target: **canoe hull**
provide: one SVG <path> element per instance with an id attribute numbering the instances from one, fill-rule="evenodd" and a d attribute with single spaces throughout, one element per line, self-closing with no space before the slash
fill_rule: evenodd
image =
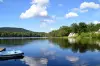
<path id="1" fill-rule="evenodd" d="M 17 56 L 15 57 L 10 57 L 0 58 L 0 61 L 4 61 L 11 60 L 23 59 L 25 57 L 23 56 Z"/>
<path id="2" fill-rule="evenodd" d="M 16 54 L 6 55 L 0 55 L 0 59 L 3 58 L 10 58 L 23 56 L 24 53 L 18 53 L 20 54 Z"/>

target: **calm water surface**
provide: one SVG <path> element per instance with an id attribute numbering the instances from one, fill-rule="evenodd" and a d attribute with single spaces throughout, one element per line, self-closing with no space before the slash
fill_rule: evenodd
<path id="1" fill-rule="evenodd" d="M 25 38 L 26 39 L 0 39 L 0 47 L 5 47 L 9 50 L 11 49 L 15 49 L 23 51 L 25 53 L 23 58 L 12 59 L 6 60 L 1 60 L 0 58 L 0 66 L 100 66 L 100 40 L 96 40 L 86 39 L 77 40 L 70 38 L 72 39 L 60 39 L 62 38 L 58 39 L 59 38 L 51 39 L 46 39 L 42 38 L 42 39 L 37 38 L 31 39 L 33 38 L 29 39 Z"/>

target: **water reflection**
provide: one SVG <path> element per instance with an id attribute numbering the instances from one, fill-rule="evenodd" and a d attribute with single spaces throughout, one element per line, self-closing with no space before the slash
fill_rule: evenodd
<path id="1" fill-rule="evenodd" d="M 76 63 L 72 65 L 74 66 L 89 66 L 89 64 L 82 62 L 84 63 Z"/>
<path id="2" fill-rule="evenodd" d="M 56 51 L 54 50 L 49 50 L 45 48 L 41 48 L 41 53 L 43 57 L 46 57 L 52 60 L 54 60 L 56 56 Z"/>
<path id="3" fill-rule="evenodd" d="M 22 62 L 26 62 L 24 63 L 30 66 L 47 66 L 48 60 L 49 59 L 43 58 L 34 58 L 26 56 L 22 59 L 21 60 Z"/>
<path id="4" fill-rule="evenodd" d="M 0 61 L 5 61 L 12 60 L 23 59 L 25 57 L 23 56 L 18 56 L 20 57 L 15 57 L 3 58 L 1 56 Z"/>
<path id="5" fill-rule="evenodd" d="M 68 39 L 54 38 L 56 39 L 51 38 L 53 39 L 38 39 L 40 38 L 36 39 L 36 38 L 34 39 L 4 39 L 0 40 L 0 46 L 4 45 L 4 47 L 11 48 L 22 50 L 25 54 L 25 57 L 23 58 L 18 58 L 21 60 L 15 61 L 11 60 L 13 59 L 7 59 L 12 61 L 5 61 L 3 62 L 5 63 L 0 63 L 1 66 L 5 66 L 9 65 L 11 66 L 12 63 L 12 66 L 96 66 L 97 63 L 99 66 L 100 60 L 100 56 L 99 58 L 100 52 L 99 53 L 100 49 L 100 40 L 94 39 L 79 39 L 77 40 L 73 38 Z M 2 60 L 0 61 L 2 62 Z M 20 47 L 21 46 L 23 47 Z"/>
<path id="6" fill-rule="evenodd" d="M 78 53 L 76 52 L 85 53 L 87 51 L 92 51 L 93 52 L 98 51 L 99 53 L 100 49 L 100 41 L 99 40 L 89 39 L 85 39 L 77 40 L 73 38 L 68 38 L 70 39 L 49 39 L 49 41 L 53 44 L 58 45 L 63 49 L 68 49 L 68 48 L 72 50 L 73 52 Z"/>
<path id="7" fill-rule="evenodd" d="M 46 38 L 20 38 L 14 39 L 8 38 L 10 39 L 0 39 L 0 46 L 16 46 L 20 45 L 18 46 L 28 44 L 31 42 L 39 40 L 44 40 Z"/>
<path id="8" fill-rule="evenodd" d="M 72 56 L 66 56 L 66 60 L 70 61 L 71 62 L 76 62 L 80 59 L 78 57 Z"/>
<path id="9" fill-rule="evenodd" d="M 74 38 L 68 38 L 68 42 L 71 44 L 76 43 L 76 39 Z"/>

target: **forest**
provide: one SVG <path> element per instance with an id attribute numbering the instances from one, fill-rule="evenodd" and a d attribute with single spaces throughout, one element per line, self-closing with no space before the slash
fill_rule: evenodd
<path id="1" fill-rule="evenodd" d="M 1 28 L 0 29 L 0 37 L 45 37 L 46 33 L 44 32 L 35 32 L 21 28 L 9 27 L 3 27 Z"/>
<path id="2" fill-rule="evenodd" d="M 50 32 L 49 32 L 48 36 L 51 37 L 62 37 L 67 36 L 71 33 L 75 33 L 81 36 L 90 36 L 92 33 L 92 35 L 100 29 L 100 23 L 96 24 L 91 23 L 87 24 L 85 22 L 81 22 L 79 23 L 74 23 L 69 26 L 63 26 L 58 29 L 59 30 L 54 30 Z"/>

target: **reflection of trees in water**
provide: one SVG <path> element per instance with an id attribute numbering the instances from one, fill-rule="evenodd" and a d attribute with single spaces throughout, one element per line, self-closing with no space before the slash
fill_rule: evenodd
<path id="1" fill-rule="evenodd" d="M 88 39 L 74 40 L 76 42 L 71 42 L 67 40 L 69 39 L 49 39 L 51 43 L 52 42 L 54 44 L 58 45 L 62 48 L 64 49 L 69 48 L 71 48 L 73 52 L 78 52 L 83 53 L 87 51 L 92 51 L 92 52 L 96 50 L 100 51 L 100 44 L 99 46 L 100 42 L 96 41 L 97 40 Z"/>
<path id="2" fill-rule="evenodd" d="M 70 44 L 69 44 L 67 39 L 63 40 L 65 39 L 57 38 L 56 38 L 49 39 L 50 43 L 51 41 L 53 45 L 54 44 L 59 45 L 61 48 L 66 49 L 64 48 L 69 48 Z"/>
<path id="3" fill-rule="evenodd" d="M 38 40 L 43 40 L 45 39 L 35 38 L 26 38 L 20 39 L 22 38 L 18 39 L 0 39 L 0 45 L 13 46 L 17 45 L 21 45 L 28 44 L 30 42 L 32 42 Z"/>

